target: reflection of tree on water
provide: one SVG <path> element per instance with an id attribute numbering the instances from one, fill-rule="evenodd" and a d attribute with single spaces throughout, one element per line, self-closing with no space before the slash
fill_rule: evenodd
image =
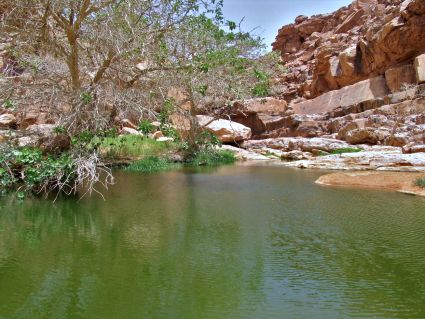
<path id="1" fill-rule="evenodd" d="M 362 317 L 393 318 L 423 318 L 425 282 L 423 270 L 425 264 L 423 235 L 425 227 L 422 200 L 379 192 L 316 188 L 305 172 L 267 168 L 221 168 L 212 174 L 172 172 L 152 175 L 119 174 L 119 183 L 111 189 L 106 202 L 92 198 L 81 200 L 60 200 L 54 205 L 40 200 L 0 206 L 0 318 L 51 318 L 50 313 L 59 318 L 173 318 L 322 318 L 353 317 L 355 313 Z"/>
<path id="2" fill-rule="evenodd" d="M 0 297 L 4 305 L 0 307 L 0 317 L 13 318 L 84 318 L 88 317 L 111 318 L 164 318 L 205 318 L 207 313 L 214 317 L 237 313 L 247 295 L 260 293 L 262 284 L 262 260 L 261 245 L 246 244 L 247 231 L 238 218 L 230 218 L 224 221 L 217 214 L 224 206 L 205 207 L 205 203 L 212 204 L 206 189 L 197 189 L 197 184 L 190 175 L 173 176 L 172 172 L 166 180 L 156 177 L 144 177 L 141 185 L 140 177 L 135 177 L 122 187 L 115 186 L 106 202 L 91 199 L 82 201 L 64 200 L 52 205 L 41 201 L 8 208 L 0 214 L 0 224 L 4 226 L 0 232 L 1 241 L 8 250 L 8 254 L 0 252 Z M 21 286 L 19 295 L 7 293 L 15 290 Z M 9 268 L 3 267 L 10 259 Z M 258 295 L 252 299 L 258 301 Z"/>

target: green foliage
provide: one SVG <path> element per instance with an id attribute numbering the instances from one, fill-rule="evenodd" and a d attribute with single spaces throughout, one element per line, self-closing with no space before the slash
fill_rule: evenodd
<path id="1" fill-rule="evenodd" d="M 92 103 L 94 99 L 93 95 L 89 92 L 83 92 L 81 95 L 81 99 L 83 103 L 88 104 Z"/>
<path id="2" fill-rule="evenodd" d="M 268 81 L 269 79 L 268 75 L 264 72 L 260 70 L 256 69 L 254 70 L 254 74 L 257 80 L 260 81 Z"/>
<path id="3" fill-rule="evenodd" d="M 236 159 L 233 152 L 217 149 L 220 143 L 216 136 L 208 132 L 201 132 L 196 139 L 195 148 L 186 142 L 180 143 L 180 151 L 183 151 L 186 156 L 185 164 L 189 166 L 215 166 L 235 163 Z M 151 155 L 146 155 L 144 159 L 135 162 L 126 167 L 126 170 L 151 173 L 179 168 L 182 165 L 171 162 L 168 158 L 167 153 L 162 150 L 162 152 L 157 152 L 156 155 L 150 154 Z M 145 140 L 151 142 L 160 143 L 150 140 Z"/>
<path id="4" fill-rule="evenodd" d="M 156 128 L 155 127 L 149 120 L 145 119 L 144 119 L 139 123 L 138 130 L 141 132 L 146 135 L 154 132 Z"/>
<path id="5" fill-rule="evenodd" d="M 198 152 L 190 159 L 189 164 L 195 166 L 216 166 L 220 165 L 233 164 L 236 160 L 234 153 L 230 151 L 224 150 L 205 150 Z"/>
<path id="6" fill-rule="evenodd" d="M 53 132 L 57 134 L 62 134 L 66 132 L 66 129 L 62 126 L 56 126 L 55 128 L 54 126 Z"/>
<path id="7" fill-rule="evenodd" d="M 288 67 L 279 65 L 281 67 L 281 71 L 286 74 L 292 73 L 291 72 L 291 71 Z"/>
<path id="8" fill-rule="evenodd" d="M 174 163 L 165 157 L 150 156 L 146 158 L 135 162 L 134 162 L 125 168 L 125 170 L 130 171 L 136 172 L 151 173 L 170 170 L 179 168 L 181 165 Z"/>
<path id="9" fill-rule="evenodd" d="M 235 158 L 232 152 L 217 149 L 221 146 L 221 143 L 217 137 L 213 134 L 207 131 L 202 131 L 197 134 L 194 143 L 190 143 L 186 142 L 181 143 L 181 149 L 185 155 L 186 161 L 189 165 L 198 166 L 212 166 L 224 164 L 229 164 L 235 162 Z"/>
<path id="10" fill-rule="evenodd" d="M 74 168 L 72 157 L 67 153 L 63 153 L 59 155 L 43 155 L 39 149 L 33 148 L 22 148 L 3 151 L 0 155 L 0 186 L 6 190 L 18 189 L 21 195 L 28 193 L 38 193 L 42 191 L 48 191 L 50 186 L 55 183 L 62 182 L 66 179 L 72 180 Z"/>
<path id="11" fill-rule="evenodd" d="M 175 128 L 168 124 L 164 124 L 166 125 L 161 125 L 160 128 L 164 136 L 173 138 L 177 143 L 180 139 L 180 137 L 177 130 Z"/>
<path id="12" fill-rule="evenodd" d="M 173 113 L 174 109 L 174 103 L 175 103 L 174 99 L 166 99 L 164 102 L 163 106 L 160 113 L 158 117 L 161 124 L 162 125 L 163 125 L 167 124 L 169 120 L 169 116 Z"/>
<path id="13" fill-rule="evenodd" d="M 202 153 L 215 152 L 215 149 L 219 146 L 221 146 L 221 143 L 217 137 L 213 134 L 207 131 L 201 131 L 196 134 L 195 140 L 191 142 L 187 141 L 183 141 L 180 145 L 180 149 L 184 152 L 185 156 L 189 161 L 198 155 L 198 153 Z"/>
<path id="14" fill-rule="evenodd" d="M 258 83 L 254 86 L 252 90 L 252 94 L 256 97 L 266 97 L 270 95 L 269 75 L 261 70 L 255 69 L 254 72 L 255 78 L 257 79 Z"/>
<path id="15" fill-rule="evenodd" d="M 237 26 L 235 22 L 233 21 L 227 21 L 227 25 L 228 27 L 231 31 L 235 30 Z"/>
<path id="16" fill-rule="evenodd" d="M 6 109 L 14 110 L 15 109 L 15 105 L 13 101 L 9 99 L 8 99 L 4 101 L 3 106 Z"/>
<path id="17" fill-rule="evenodd" d="M 359 148 L 339 148 L 341 149 L 336 149 L 328 153 L 326 152 L 321 152 L 320 151 L 319 156 L 336 155 L 346 153 L 355 153 L 363 151 L 363 149 Z"/>
<path id="18" fill-rule="evenodd" d="M 415 180 L 414 185 L 421 188 L 425 188 L 425 177 L 421 178 L 419 178 Z"/>
<path id="19" fill-rule="evenodd" d="M 134 158 L 154 156 L 162 156 L 176 149 L 177 149 L 175 143 L 169 142 L 159 142 L 155 140 L 134 135 L 127 135 L 129 136 L 111 137 L 102 138 L 99 142 L 99 148 L 102 155 L 108 158 Z"/>
<path id="20" fill-rule="evenodd" d="M 208 86 L 206 85 L 202 85 L 197 88 L 197 92 L 201 94 L 201 95 L 205 97 L 208 89 Z"/>
<path id="21" fill-rule="evenodd" d="M 270 95 L 270 88 L 268 83 L 263 82 L 255 85 L 252 90 L 252 94 L 256 97 L 266 97 Z"/>
<path id="22" fill-rule="evenodd" d="M 330 154 L 334 155 L 346 153 L 355 153 L 363 151 L 361 148 L 339 148 L 341 149 L 337 149 L 330 152 Z"/>
<path id="23" fill-rule="evenodd" d="M 74 146 L 90 144 L 96 136 L 95 133 L 90 131 L 86 130 L 72 137 L 71 141 Z"/>

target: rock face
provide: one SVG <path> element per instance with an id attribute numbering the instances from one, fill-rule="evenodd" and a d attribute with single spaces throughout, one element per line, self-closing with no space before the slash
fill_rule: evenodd
<path id="1" fill-rule="evenodd" d="M 143 136 L 143 134 L 136 130 L 136 129 L 128 127 L 123 127 L 121 131 L 121 134 L 126 135 L 138 135 Z"/>
<path id="2" fill-rule="evenodd" d="M 284 63 L 289 72 L 280 80 L 287 89 L 283 95 L 292 95 L 295 88 L 298 96 L 305 98 L 310 98 L 368 79 L 381 75 L 388 75 L 391 90 L 398 86 L 397 79 L 394 83 L 394 73 L 386 73 L 389 69 L 403 65 L 408 65 L 405 70 L 412 68 L 416 57 L 425 52 L 425 5 L 423 0 L 356 0 L 350 5 L 331 14 L 314 16 L 310 18 L 304 17 L 298 17 L 294 24 L 285 26 L 280 29 L 273 45 L 273 50 L 280 51 Z M 416 73 L 420 82 L 425 81 L 425 74 L 424 69 L 425 57 L 420 57 L 415 60 Z M 408 74 L 403 74 L 406 78 L 399 81 L 411 82 L 411 70 Z M 401 72 L 396 70 L 392 72 Z"/>
<path id="3" fill-rule="evenodd" d="M 38 147 L 47 153 L 61 152 L 69 149 L 71 145 L 71 139 L 67 134 L 55 133 L 55 125 L 51 124 L 40 124 L 29 126 L 25 131 L 25 136 L 18 139 L 18 144 L 22 147 L 29 146 L 34 147 Z"/>
<path id="4" fill-rule="evenodd" d="M 415 69 L 417 82 L 422 83 L 424 83 L 425 81 L 425 54 L 423 54 L 417 57 L 416 58 L 414 63 Z"/>
<path id="5" fill-rule="evenodd" d="M 233 120 L 251 128 L 255 139 L 264 141 L 249 141 L 244 143 L 248 149 L 256 149 L 258 142 L 265 149 L 278 149 L 282 152 L 300 151 L 305 153 L 313 150 L 308 145 L 313 143 L 316 151 L 332 151 L 336 140 L 347 144 L 338 148 L 362 145 L 382 145 L 406 149 L 406 153 L 421 152 L 425 143 L 425 78 L 425 0 L 355 0 L 350 5 L 330 14 L 310 17 L 300 16 L 295 19 L 295 23 L 285 26 L 279 30 L 273 49 L 280 52 L 285 70 L 277 79 L 273 79 L 272 84 L 283 87 L 278 98 L 287 103 L 277 108 L 265 103 L 255 107 L 247 102 L 237 105 L 230 116 Z M 300 154 L 289 157 L 302 158 Z M 286 145 L 287 141 L 291 141 L 290 146 Z M 316 141 L 323 141 L 319 146 Z"/>
<path id="6" fill-rule="evenodd" d="M 398 92 L 404 89 L 404 86 L 414 84 L 416 83 L 416 78 L 415 69 L 412 64 L 408 64 L 402 66 L 390 68 L 385 73 L 386 84 L 392 93 Z"/>
<path id="7" fill-rule="evenodd" d="M 318 97 L 304 102 L 298 103 L 293 105 L 293 109 L 296 114 L 305 114 L 326 113 L 338 108 L 342 108 L 383 97 L 389 93 L 384 77 L 381 76 L 359 82 L 355 84 L 347 86 L 343 88 L 325 93 Z"/>
<path id="8" fill-rule="evenodd" d="M 270 97 L 266 98 L 258 98 L 235 102 L 233 107 L 228 114 L 231 120 L 244 125 L 250 128 L 253 135 L 260 135 L 264 132 L 273 130 L 282 127 L 282 117 L 287 110 L 288 106 L 286 101 Z M 220 110 L 221 116 L 223 115 L 222 109 Z"/>
<path id="9" fill-rule="evenodd" d="M 15 126 L 16 124 L 16 119 L 14 115 L 6 113 L 7 114 L 4 114 L 0 115 L 0 128 L 11 128 Z"/>
<path id="10" fill-rule="evenodd" d="M 293 151 L 314 152 L 320 151 L 329 152 L 344 148 L 349 148 L 353 146 L 343 141 L 327 138 L 304 138 L 298 137 L 296 138 L 275 138 L 260 140 L 254 140 L 248 141 L 243 143 L 243 147 L 247 149 L 257 149 L 267 148 L 276 149 L 287 152 Z"/>
<path id="11" fill-rule="evenodd" d="M 381 151 L 373 151 L 353 153 L 349 153 L 338 155 L 332 155 L 319 157 L 309 160 L 305 160 L 294 162 L 285 163 L 286 166 L 302 168 L 310 168 L 332 170 L 371 170 L 394 171 L 425 171 L 425 153 L 403 154 L 398 150 L 386 151 L 379 150 Z"/>
<path id="12" fill-rule="evenodd" d="M 209 131 L 213 134 L 217 136 L 222 143 L 234 143 L 244 141 L 252 137 L 251 129 L 241 124 L 227 120 L 219 119 L 215 119 L 209 116 L 199 115 L 197 117 L 199 125 Z"/>

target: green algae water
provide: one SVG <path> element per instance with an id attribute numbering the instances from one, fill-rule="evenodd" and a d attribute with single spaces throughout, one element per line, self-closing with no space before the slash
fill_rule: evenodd
<path id="1" fill-rule="evenodd" d="M 322 173 L 272 167 L 242 167 L 234 166 L 205 170 L 190 170 L 145 175 L 117 171 L 117 184 L 106 193 L 106 201 L 96 197 L 77 199 L 60 199 L 55 204 L 41 200 L 12 202 L 7 198 L 0 199 L 0 318 L 183 318 L 425 318 L 425 199 L 395 193 L 320 187 L 313 183 Z"/>

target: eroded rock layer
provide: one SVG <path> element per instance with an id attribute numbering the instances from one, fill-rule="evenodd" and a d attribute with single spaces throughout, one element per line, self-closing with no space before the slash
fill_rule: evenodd
<path id="1" fill-rule="evenodd" d="M 394 91 L 399 91 L 401 83 L 412 83 L 416 81 L 416 75 L 414 69 L 414 58 L 425 52 L 425 0 L 356 0 L 351 5 L 342 8 L 331 14 L 313 16 L 309 18 L 302 16 L 298 17 L 293 24 L 282 27 L 279 31 L 273 46 L 273 50 L 280 51 L 288 73 L 279 80 L 283 86 L 282 95 L 291 96 L 295 90 L 299 97 L 309 98 L 356 83 L 363 80 L 385 75 L 389 88 Z M 422 82 L 423 73 L 418 74 Z M 416 62 L 423 63 L 422 59 Z"/>

